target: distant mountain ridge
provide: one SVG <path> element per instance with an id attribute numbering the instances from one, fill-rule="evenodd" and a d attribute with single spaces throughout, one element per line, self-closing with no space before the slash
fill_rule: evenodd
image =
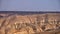
<path id="1" fill-rule="evenodd" d="M 54 11 L 56 12 L 52 11 L 38 11 L 40 12 L 36 11 L 35 12 L 33 11 L 0 11 L 0 15 L 2 13 L 9 13 L 20 14 L 39 14 L 50 13 L 60 13 L 59 11 Z"/>

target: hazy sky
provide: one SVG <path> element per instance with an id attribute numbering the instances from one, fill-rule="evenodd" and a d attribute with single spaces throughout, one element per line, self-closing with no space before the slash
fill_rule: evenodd
<path id="1" fill-rule="evenodd" d="M 0 0 L 0 10 L 7 11 L 45 11 L 50 10 L 48 11 L 56 10 L 60 10 L 60 5 L 59 0 Z"/>

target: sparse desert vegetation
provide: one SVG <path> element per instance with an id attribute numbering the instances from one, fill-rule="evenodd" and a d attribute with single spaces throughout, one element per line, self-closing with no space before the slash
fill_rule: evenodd
<path id="1" fill-rule="evenodd" d="M 60 14 L 56 13 L 47 13 L 43 14 L 34 14 L 30 15 L 29 13 L 29 15 L 25 15 L 13 14 L 0 14 L 0 34 L 60 34 Z"/>

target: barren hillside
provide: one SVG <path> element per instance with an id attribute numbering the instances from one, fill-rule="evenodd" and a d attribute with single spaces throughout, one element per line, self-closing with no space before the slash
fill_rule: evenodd
<path id="1" fill-rule="evenodd" d="M 27 15 L 15 14 L 2 14 L 1 12 L 0 17 L 0 34 L 60 34 L 59 31 L 60 33 L 60 14 L 58 13 L 52 13 L 38 14 L 31 14 Z"/>

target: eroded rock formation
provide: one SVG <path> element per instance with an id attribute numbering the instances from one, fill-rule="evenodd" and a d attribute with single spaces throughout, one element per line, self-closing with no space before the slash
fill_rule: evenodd
<path id="1" fill-rule="evenodd" d="M 60 15 L 57 13 L 48 13 L 44 14 L 38 14 L 26 15 L 12 14 L 0 14 L 0 34 L 45 34 L 46 31 L 46 34 L 55 34 L 55 33 L 50 32 L 53 31 L 55 32 L 57 30 L 58 31 L 59 29 L 59 33 L 60 32 L 59 28 L 60 30 Z M 42 33 L 43 32 L 45 33 Z M 49 32 L 50 33 L 48 33 L 48 32 Z"/>

